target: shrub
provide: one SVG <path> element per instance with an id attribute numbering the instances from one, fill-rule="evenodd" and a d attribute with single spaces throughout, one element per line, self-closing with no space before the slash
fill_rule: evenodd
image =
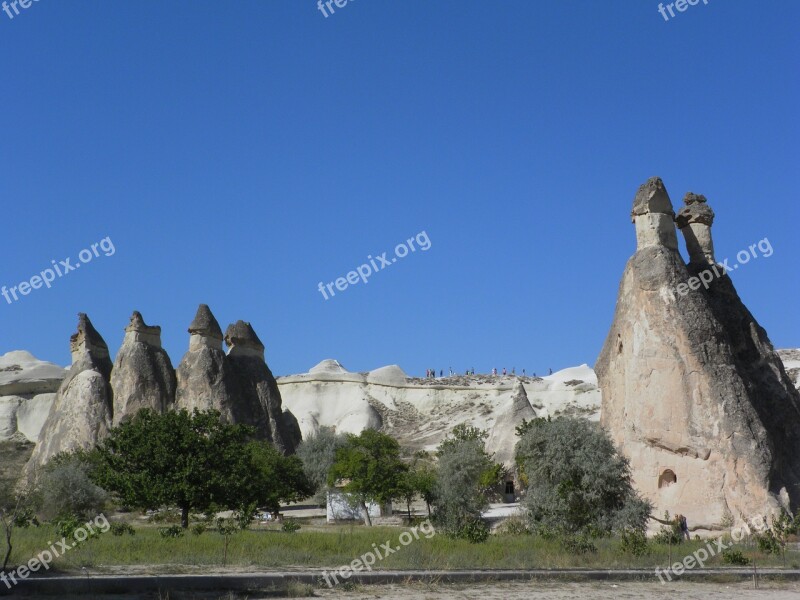
<path id="1" fill-rule="evenodd" d="M 722 560 L 723 564 L 738 566 L 745 566 L 749 565 L 751 561 L 740 552 L 742 551 L 729 549 L 722 552 Z"/>
<path id="2" fill-rule="evenodd" d="M 453 429 L 452 434 L 441 443 L 438 453 L 439 460 L 436 477 L 436 484 L 434 504 L 434 519 L 444 533 L 452 537 L 467 538 L 474 542 L 483 541 L 488 538 L 488 529 L 484 534 L 482 530 L 486 527 L 481 520 L 481 514 L 489 506 L 489 497 L 502 474 L 502 466 L 493 462 L 492 457 L 485 449 L 485 441 L 487 434 L 479 429 L 468 427 L 462 424 Z"/>
<path id="3" fill-rule="evenodd" d="M 781 554 L 781 547 L 779 542 L 770 529 L 765 534 L 757 537 L 758 550 L 766 554 Z"/>
<path id="4" fill-rule="evenodd" d="M 551 533 L 560 537 L 597 537 L 628 529 L 644 531 L 652 508 L 633 488 L 629 461 L 619 453 L 612 440 L 602 428 L 581 418 L 559 417 L 553 420 L 537 419 L 518 429 L 521 436 L 516 448 L 516 460 L 529 484 L 525 502 L 532 531 L 539 533 Z"/>
<path id="5" fill-rule="evenodd" d="M 575 536 L 566 536 L 561 539 L 561 543 L 565 550 L 571 553 L 579 555 L 597 552 L 597 547 L 587 536 L 581 535 Z"/>
<path id="6" fill-rule="evenodd" d="M 112 535 L 116 536 L 131 535 L 135 535 L 135 530 L 130 524 L 123 522 L 115 522 L 110 524 L 110 530 Z"/>
<path id="7" fill-rule="evenodd" d="M 526 535 L 530 534 L 527 524 L 524 519 L 517 517 L 512 517 L 505 520 L 498 529 L 498 532 L 504 535 L 518 536 L 519 535 Z"/>
<path id="8" fill-rule="evenodd" d="M 203 534 L 207 529 L 207 525 L 204 523 L 196 523 L 196 524 L 192 526 L 191 530 L 193 535 L 199 536 Z"/>
<path id="9" fill-rule="evenodd" d="M 285 518 L 282 523 L 281 528 L 283 532 L 289 533 L 293 533 L 297 531 L 301 528 L 300 524 L 294 519 L 289 518 Z"/>
<path id="10" fill-rule="evenodd" d="M 72 454 L 60 454 L 53 458 L 46 466 L 39 481 L 39 487 L 41 491 L 41 512 L 45 519 L 51 520 L 63 517 L 74 516 L 80 519 L 89 519 L 101 513 L 109 495 L 89 479 L 94 468 L 83 452 L 77 452 Z"/>
<path id="11" fill-rule="evenodd" d="M 184 530 L 181 526 L 177 525 L 172 525 L 174 526 L 159 528 L 159 534 L 164 538 L 181 538 L 184 534 Z"/>
<path id="12" fill-rule="evenodd" d="M 644 556 L 649 554 L 649 548 L 647 538 L 644 532 L 639 530 L 623 530 L 621 537 L 621 548 L 622 552 L 636 556 Z"/>
<path id="13" fill-rule="evenodd" d="M 653 538 L 654 543 L 665 545 L 676 545 L 680 544 L 684 541 L 679 522 L 670 518 L 669 512 L 665 512 L 664 516 L 664 520 L 668 521 L 670 525 L 663 525 Z"/>
<path id="14" fill-rule="evenodd" d="M 457 533 L 457 537 L 467 540 L 472 543 L 483 543 L 489 538 L 489 529 L 487 525 L 483 520 L 478 518 L 479 519 L 469 519 L 460 529 Z"/>
<path id="15" fill-rule="evenodd" d="M 56 522 L 56 533 L 64 538 L 70 538 L 75 534 L 75 530 L 83 524 L 75 515 L 71 515 L 63 517 Z"/>

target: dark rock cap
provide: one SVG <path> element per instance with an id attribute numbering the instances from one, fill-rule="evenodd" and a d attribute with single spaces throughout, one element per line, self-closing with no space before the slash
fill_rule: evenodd
<path id="1" fill-rule="evenodd" d="M 138 332 L 161 336 L 161 326 L 148 326 L 144 321 L 140 312 L 134 311 L 131 317 L 129 325 L 125 329 L 126 332 Z"/>
<path id="2" fill-rule="evenodd" d="M 236 345 L 254 348 L 264 351 L 264 346 L 256 334 L 250 323 L 239 320 L 234 324 L 229 325 L 225 333 L 225 342 L 230 349 Z"/>
<path id="3" fill-rule="evenodd" d="M 223 333 L 219 324 L 207 304 L 200 304 L 195 317 L 189 327 L 188 332 L 191 334 L 201 335 L 214 338 L 221 340 L 223 339 Z"/>
<path id="4" fill-rule="evenodd" d="M 671 201 L 661 178 L 657 177 L 652 177 L 639 187 L 634 200 L 631 216 L 634 222 L 637 216 L 652 213 L 658 213 L 670 215 L 674 218 L 675 215 Z"/>
<path id="5" fill-rule="evenodd" d="M 78 345 L 83 344 L 92 347 L 99 347 L 108 350 L 107 344 L 102 337 L 96 330 L 88 317 L 85 313 L 79 313 L 77 331 L 70 338 L 70 342 L 73 349 Z"/>
<path id="6" fill-rule="evenodd" d="M 707 203 L 706 196 L 695 194 L 689 191 L 684 198 L 684 205 L 680 210 L 675 219 L 677 227 L 681 229 L 692 223 L 702 223 L 712 227 L 715 216 L 714 212 Z"/>

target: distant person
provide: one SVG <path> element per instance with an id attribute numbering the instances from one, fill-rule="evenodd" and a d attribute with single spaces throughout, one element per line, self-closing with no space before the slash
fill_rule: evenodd
<path id="1" fill-rule="evenodd" d="M 505 367 L 504 367 L 502 371 L 502 375 L 505 376 L 507 375 L 507 371 Z"/>
<path id="2" fill-rule="evenodd" d="M 688 527 L 687 519 L 683 514 L 678 516 L 681 534 L 682 539 L 689 540 L 691 539 Z"/>
<path id="3" fill-rule="evenodd" d="M 473 375 L 474 377 L 475 373 L 474 366 L 471 370 L 471 375 Z"/>
<path id="4" fill-rule="evenodd" d="M 497 369 L 495 368 L 492 369 L 492 374 L 493 376 L 497 376 Z"/>
<path id="5" fill-rule="evenodd" d="M 513 367 L 511 373 L 513 375 L 515 375 L 515 367 Z"/>
<path id="6" fill-rule="evenodd" d="M 552 375 L 553 372 L 551 367 L 549 370 L 549 375 Z"/>
<path id="7" fill-rule="evenodd" d="M 440 378 L 443 377 L 443 369 L 440 369 Z"/>
<path id="8" fill-rule="evenodd" d="M 523 377 L 526 376 L 526 371 L 524 367 L 522 371 Z"/>

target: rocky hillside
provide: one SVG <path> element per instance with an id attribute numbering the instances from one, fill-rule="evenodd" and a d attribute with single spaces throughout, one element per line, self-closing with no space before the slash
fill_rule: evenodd
<path id="1" fill-rule="evenodd" d="M 450 430 L 459 423 L 469 423 L 490 431 L 489 447 L 504 463 L 512 460 L 516 424 L 523 418 L 569 415 L 582 416 L 594 421 L 599 420 L 601 397 L 594 371 L 586 365 L 565 369 L 543 378 L 480 375 L 425 379 L 410 377 L 397 365 L 389 366 L 366 372 L 350 372 L 335 360 L 324 360 L 306 373 L 281 377 L 277 381 L 284 407 L 295 415 L 304 437 L 324 426 L 331 426 L 342 432 L 357 433 L 368 427 L 380 428 L 397 437 L 403 445 L 415 449 L 433 450 Z M 0 452 L 9 466 L 13 449 L 17 468 L 27 460 L 67 370 L 38 360 L 26 352 L 12 352 L 0 357 Z M 778 351 L 800 388 L 800 350 Z M 523 397 L 531 411 L 524 409 Z"/>

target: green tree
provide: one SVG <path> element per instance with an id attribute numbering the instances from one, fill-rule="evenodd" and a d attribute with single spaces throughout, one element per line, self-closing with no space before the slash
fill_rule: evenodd
<path id="1" fill-rule="evenodd" d="M 309 480 L 313 484 L 317 502 L 325 504 L 328 488 L 328 480 L 330 471 L 336 459 L 337 450 L 347 445 L 347 437 L 341 434 L 337 434 L 332 427 L 320 427 L 318 431 L 301 442 L 296 450 L 296 454 L 302 462 L 304 470 Z"/>
<path id="2" fill-rule="evenodd" d="M 235 509 L 248 501 L 248 481 L 253 473 L 251 452 L 247 444 L 255 432 L 251 427 L 221 423 L 219 411 L 189 413 L 185 410 L 159 414 L 144 408 L 130 420 L 115 428 L 93 453 L 92 458 L 96 465 L 92 477 L 99 486 L 118 495 L 126 505 L 143 509 L 154 509 L 164 506 L 177 506 L 181 511 L 181 526 L 188 529 L 190 511 L 207 511 L 212 508 Z"/>
<path id="3" fill-rule="evenodd" d="M 248 480 L 247 500 L 274 513 L 279 512 L 281 503 L 298 502 L 314 494 L 314 487 L 304 472 L 302 461 L 296 456 L 285 456 L 267 442 L 258 441 L 249 443 L 250 459 L 252 466 L 252 473 Z"/>
<path id="4" fill-rule="evenodd" d="M 367 429 L 357 436 L 352 434 L 347 436 L 347 444 L 336 451 L 336 459 L 329 472 L 328 484 L 332 486 L 341 481 L 345 482 L 342 489 L 356 499 L 364 514 L 365 523 L 371 526 L 372 522 L 367 509 L 367 502 L 375 502 L 384 505 L 399 496 L 401 483 L 408 468 L 400 459 L 400 447 L 397 441 L 389 436 L 371 429 Z"/>
<path id="5" fill-rule="evenodd" d="M 532 530 L 569 539 L 580 537 L 597 537 L 627 530 L 644 531 L 652 506 L 640 497 L 631 484 L 631 473 L 628 460 L 618 452 L 609 436 L 598 425 L 579 418 L 560 417 L 550 421 L 538 419 L 525 428 L 516 448 L 516 461 L 522 467 L 529 483 L 525 504 Z"/>
<path id="6" fill-rule="evenodd" d="M 434 496 L 434 517 L 444 532 L 453 537 L 467 537 L 475 542 L 484 539 L 487 529 L 481 518 L 482 513 L 488 508 L 490 498 L 504 473 L 502 466 L 494 462 L 492 457 L 485 449 L 485 440 L 488 434 L 482 430 L 462 424 L 455 427 L 452 432 L 440 445 L 438 452 L 438 463 Z"/>

